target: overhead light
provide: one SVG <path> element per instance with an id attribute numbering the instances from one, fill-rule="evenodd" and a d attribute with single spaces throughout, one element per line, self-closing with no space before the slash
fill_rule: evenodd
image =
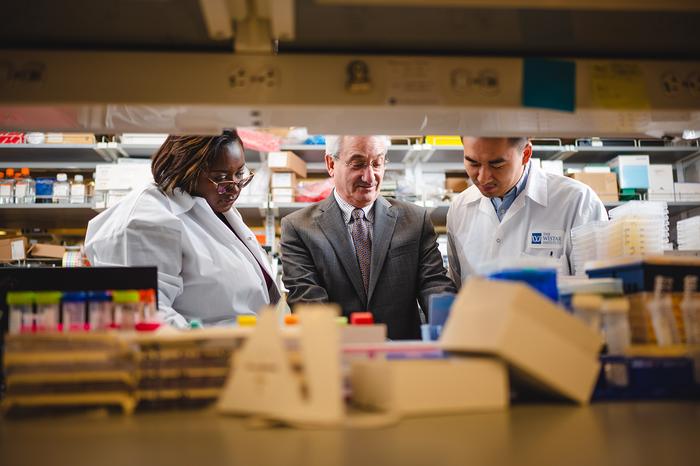
<path id="1" fill-rule="evenodd" d="M 682 139 L 686 140 L 690 140 L 697 139 L 700 137 L 700 131 L 699 131 L 687 129 L 683 131 L 682 135 Z"/>

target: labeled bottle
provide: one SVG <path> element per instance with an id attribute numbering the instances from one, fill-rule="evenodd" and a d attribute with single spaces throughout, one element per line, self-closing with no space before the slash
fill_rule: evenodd
<path id="1" fill-rule="evenodd" d="M 113 321 L 113 315 L 112 295 L 106 291 L 92 291 L 88 293 L 88 316 L 91 330 L 107 330 L 112 327 Z"/>
<path id="2" fill-rule="evenodd" d="M 62 298 L 63 332 L 74 331 L 82 331 L 86 330 L 86 320 L 85 316 L 87 296 L 86 292 L 64 292 Z"/>
<path id="3" fill-rule="evenodd" d="M 134 330 L 138 318 L 141 313 L 141 302 L 138 290 L 112 290 L 112 298 L 114 305 L 114 322 L 116 327 L 125 330 Z"/>
<path id="4" fill-rule="evenodd" d="M 30 171 L 28 167 L 23 167 L 16 180 L 15 185 L 15 191 L 14 195 L 16 204 L 33 204 L 35 201 L 35 182 L 30 175 Z"/>
<path id="5" fill-rule="evenodd" d="M 53 203 L 53 187 L 56 180 L 53 178 L 37 178 L 35 181 L 35 203 Z"/>
<path id="6" fill-rule="evenodd" d="M 37 331 L 54 332 L 58 330 L 59 317 L 60 313 L 60 305 L 62 297 L 62 293 L 59 291 L 37 291 L 35 295 L 37 327 Z"/>
<path id="7" fill-rule="evenodd" d="M 9 333 L 14 334 L 30 332 L 34 329 L 34 318 L 33 307 L 35 300 L 35 296 L 33 292 L 8 291 L 6 295 L 6 301 L 9 308 Z"/>
<path id="8" fill-rule="evenodd" d="M 83 176 L 79 174 L 75 175 L 70 187 L 70 204 L 82 204 L 86 202 L 86 188 L 84 182 Z"/>
<path id="9" fill-rule="evenodd" d="M 14 204 L 14 187 L 15 183 L 14 176 L 14 169 L 8 168 L 3 175 L 2 179 L 0 179 L 0 204 Z"/>
<path id="10" fill-rule="evenodd" d="M 68 182 L 67 173 L 57 173 L 56 181 L 53 185 L 53 203 L 69 203 L 70 199 L 70 185 Z"/>

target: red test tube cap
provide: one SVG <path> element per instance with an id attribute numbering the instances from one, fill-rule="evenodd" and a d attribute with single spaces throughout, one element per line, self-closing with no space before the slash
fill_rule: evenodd
<path id="1" fill-rule="evenodd" d="M 373 316 L 371 312 L 354 312 L 356 313 L 351 313 L 350 318 L 350 323 L 353 325 L 370 325 L 374 323 Z"/>

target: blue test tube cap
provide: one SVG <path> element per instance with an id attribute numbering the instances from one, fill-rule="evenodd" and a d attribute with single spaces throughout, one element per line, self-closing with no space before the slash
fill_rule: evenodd
<path id="1" fill-rule="evenodd" d="M 85 302 L 87 299 L 87 293 L 80 291 L 73 292 L 63 292 L 62 302 Z"/>
<path id="2" fill-rule="evenodd" d="M 107 291 L 90 291 L 87 295 L 87 300 L 94 302 L 107 302 L 112 301 L 112 294 Z"/>

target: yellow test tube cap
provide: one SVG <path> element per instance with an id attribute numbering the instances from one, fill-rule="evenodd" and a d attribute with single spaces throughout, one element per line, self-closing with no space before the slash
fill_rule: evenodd
<path id="1" fill-rule="evenodd" d="M 340 316 L 336 317 L 336 323 L 339 325 L 343 326 L 348 325 L 348 318 L 345 316 Z"/>
<path id="2" fill-rule="evenodd" d="M 255 326 L 256 324 L 256 316 L 254 315 L 241 315 L 237 317 L 237 324 L 240 326 Z"/>

